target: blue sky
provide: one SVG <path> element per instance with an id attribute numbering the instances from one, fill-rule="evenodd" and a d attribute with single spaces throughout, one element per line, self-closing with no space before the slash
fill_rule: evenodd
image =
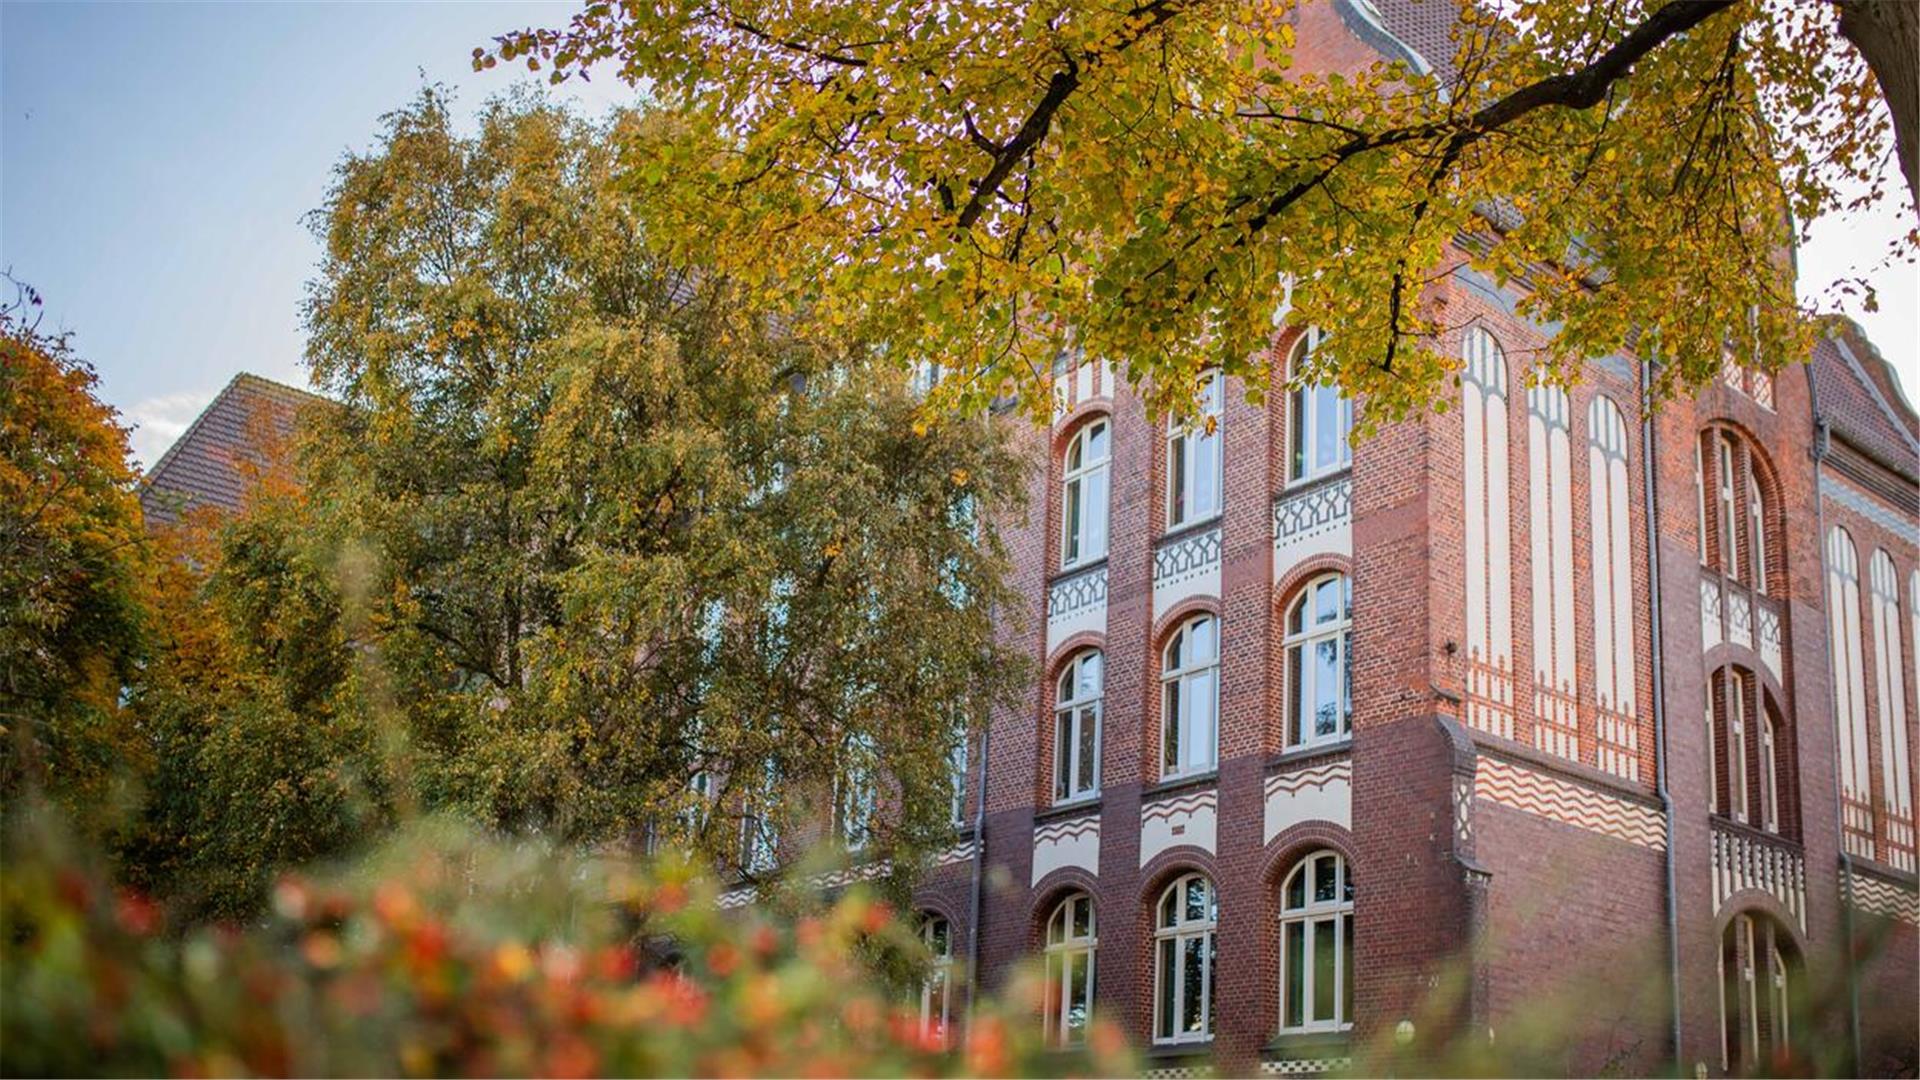
<path id="1" fill-rule="evenodd" d="M 298 304 L 319 252 L 301 218 L 320 203 L 333 166 L 343 153 L 370 146 L 381 114 L 408 101 L 425 79 L 451 84 L 469 107 L 511 83 L 505 68 L 479 76 L 468 69 L 470 50 L 503 29 L 564 22 L 572 3 L 299 3 L 45 4 L 0 0 L 0 262 L 46 295 L 50 324 L 75 330 L 78 349 L 99 368 L 104 396 L 135 425 L 134 450 L 149 464 L 233 374 L 243 369 L 304 386 Z M 1842 274 L 1867 274 L 1880 285 L 1884 311 L 1862 319 L 1912 391 L 1920 388 L 1920 284 L 1911 266 L 1875 270 L 1897 217 L 1824 223 L 1800 259 L 1806 293 Z M 611 78 L 561 91 L 596 111 L 633 95 Z"/>

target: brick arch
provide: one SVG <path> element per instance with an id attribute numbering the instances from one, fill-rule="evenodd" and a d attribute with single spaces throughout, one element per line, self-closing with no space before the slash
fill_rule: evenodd
<path id="1" fill-rule="evenodd" d="M 1093 900 L 1095 937 L 1099 936 L 1106 917 L 1102 909 L 1102 899 L 1098 879 L 1081 867 L 1067 866 L 1054 869 L 1044 876 L 1029 893 L 1031 897 L 1028 918 L 1028 941 L 1034 951 L 1044 946 L 1046 923 L 1060 903 L 1073 893 L 1084 893 Z"/>
<path id="2" fill-rule="evenodd" d="M 1186 597 L 1156 618 L 1150 636 L 1153 652 L 1152 673 L 1157 678 L 1160 668 L 1160 656 L 1174 630 L 1193 616 L 1205 613 L 1223 620 L 1223 606 L 1219 597 L 1207 595 Z"/>
<path id="3" fill-rule="evenodd" d="M 956 914 L 946 899 L 933 892 L 927 891 L 916 891 L 911 900 L 914 913 L 924 912 L 936 915 L 947 920 L 951 931 L 964 927 L 965 920 Z"/>
<path id="4" fill-rule="evenodd" d="M 1735 917 L 1744 914 L 1762 914 L 1784 929 L 1797 954 L 1796 959 L 1804 964 L 1809 953 L 1806 935 L 1800 928 L 1796 917 L 1789 913 L 1776 897 L 1758 889 L 1744 889 L 1731 894 L 1723 903 L 1713 922 L 1715 948 Z"/>
<path id="5" fill-rule="evenodd" d="M 1709 676 L 1723 668 L 1738 667 L 1752 674 L 1763 689 L 1786 714 L 1787 697 L 1783 683 L 1775 678 L 1756 649 L 1723 641 L 1702 653 L 1701 670 Z"/>
<path id="6" fill-rule="evenodd" d="M 1057 463 L 1065 453 L 1073 438 L 1077 436 L 1081 429 L 1098 418 L 1106 418 L 1111 421 L 1113 413 L 1111 397 L 1090 399 L 1077 404 L 1063 417 L 1056 422 L 1051 445 L 1052 459 Z"/>
<path id="7" fill-rule="evenodd" d="M 1733 416 L 1717 412 L 1700 420 L 1693 434 L 1696 450 L 1702 437 L 1713 432 L 1724 432 L 1732 435 L 1742 444 L 1753 467 L 1761 498 L 1763 514 L 1763 531 L 1767 540 L 1768 558 L 1764 568 L 1768 596 L 1782 600 L 1782 620 L 1790 619 L 1791 575 L 1787 568 L 1787 519 L 1779 470 L 1760 435 L 1747 424 Z M 1710 518 L 1713 492 L 1702 492 L 1708 498 Z M 1824 546 L 1825 538 L 1819 537 L 1816 541 Z"/>
<path id="8" fill-rule="evenodd" d="M 1054 649 L 1046 659 L 1043 669 L 1046 693 L 1042 696 L 1050 709 L 1054 701 L 1053 686 L 1068 661 L 1077 658 L 1080 653 L 1090 650 L 1107 652 L 1107 637 L 1103 631 L 1083 630 L 1071 636 Z"/>
<path id="9" fill-rule="evenodd" d="M 1352 868 L 1356 865 L 1353 838 L 1349 830 L 1332 822 L 1319 819 L 1312 819 L 1295 823 L 1277 836 L 1267 845 L 1263 857 L 1261 880 L 1269 893 L 1276 893 L 1287 874 L 1304 857 L 1318 850 L 1333 850 L 1342 856 Z"/>
<path id="10" fill-rule="evenodd" d="M 1309 581 L 1330 572 L 1338 572 L 1352 579 L 1353 573 L 1352 561 L 1349 557 L 1335 553 L 1321 553 L 1302 560 L 1287 572 L 1275 586 L 1273 592 L 1274 604 L 1283 617 L 1286 608 Z"/>

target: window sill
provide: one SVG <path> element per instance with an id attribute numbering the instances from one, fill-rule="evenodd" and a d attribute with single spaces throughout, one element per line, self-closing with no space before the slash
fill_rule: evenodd
<path id="1" fill-rule="evenodd" d="M 1272 1060 L 1297 1060 L 1348 1056 L 1351 1048 L 1351 1028 L 1284 1031 L 1275 1036 L 1263 1049 L 1263 1057 Z"/>
<path id="2" fill-rule="evenodd" d="M 1216 511 L 1205 517 L 1166 527 L 1155 541 L 1156 547 L 1181 541 L 1204 532 L 1219 525 L 1223 518 L 1223 511 Z"/>
<path id="3" fill-rule="evenodd" d="M 1289 479 L 1278 493 L 1283 496 L 1289 496 L 1340 480 L 1351 478 L 1352 472 L 1351 463 L 1338 468 L 1304 477 Z"/>
<path id="4" fill-rule="evenodd" d="M 1036 810 L 1033 818 L 1036 824 L 1082 816 L 1090 812 L 1097 813 L 1101 806 L 1102 799 L 1099 793 L 1068 801 L 1054 803 Z"/>
<path id="5" fill-rule="evenodd" d="M 1213 1036 L 1202 1038 L 1166 1041 L 1154 1041 L 1147 1050 L 1146 1056 L 1157 1059 L 1205 1056 L 1211 1054 L 1213 1047 Z"/>
<path id="6" fill-rule="evenodd" d="M 1170 776 L 1147 788 L 1142 792 L 1143 796 L 1150 798 L 1195 787 L 1210 786 L 1217 782 L 1218 774 L 1217 767 L 1204 770 Z"/>
<path id="7" fill-rule="evenodd" d="M 1048 579 L 1048 584 L 1051 585 L 1089 571 L 1106 567 L 1108 560 L 1108 556 L 1104 555 L 1097 558 L 1084 560 L 1073 564 L 1060 567 Z"/>
<path id="8" fill-rule="evenodd" d="M 1348 734 L 1337 738 L 1331 738 L 1313 743 L 1291 746 L 1271 757 L 1268 762 L 1268 769 L 1284 769 L 1321 758 L 1348 755 L 1352 748 L 1352 735 Z"/>

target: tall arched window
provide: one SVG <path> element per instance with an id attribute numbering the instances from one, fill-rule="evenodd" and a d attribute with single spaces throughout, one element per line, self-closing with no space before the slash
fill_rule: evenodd
<path id="1" fill-rule="evenodd" d="M 1165 890 L 1156 909 L 1154 1041 L 1158 1043 L 1205 1041 L 1212 1036 L 1211 1017 L 1218 909 L 1215 889 L 1204 875 L 1191 874 L 1177 880 Z"/>
<path id="2" fill-rule="evenodd" d="M 952 935 L 948 919 L 928 912 L 921 920 L 920 936 L 932 959 L 927 976 L 921 985 L 920 1006 L 921 1029 L 944 1045 L 950 1029 L 951 991 L 953 964 Z"/>
<path id="3" fill-rule="evenodd" d="M 1735 915 L 1722 935 L 1720 966 L 1722 980 L 1723 1066 L 1729 1074 L 1749 1074 L 1767 1070 L 1791 1045 L 1792 1018 L 1800 968 L 1789 933 L 1769 917 L 1751 912 Z"/>
<path id="4" fill-rule="evenodd" d="M 1350 578 L 1334 572 L 1315 579 L 1302 589 L 1290 608 L 1285 621 L 1288 689 L 1287 704 L 1289 740 L 1297 746 L 1347 737 L 1351 732 L 1351 658 L 1350 653 L 1352 602 Z"/>
<path id="5" fill-rule="evenodd" d="M 1219 621 L 1211 615 L 1200 615 L 1186 622 L 1169 640 L 1163 656 L 1162 679 L 1162 776 L 1170 777 L 1206 771 L 1216 764 L 1218 695 Z"/>
<path id="6" fill-rule="evenodd" d="M 1870 573 L 1876 664 L 1876 687 L 1880 721 L 1882 760 L 1889 764 L 1886 790 L 1889 804 L 1897 815 L 1907 816 L 1911 808 L 1911 792 L 1906 770 L 1894 766 L 1906 760 L 1905 683 L 1902 658 L 1898 579 L 1893 559 L 1885 549 L 1878 549 L 1873 557 Z"/>
<path id="7" fill-rule="evenodd" d="M 1103 656 L 1098 650 L 1088 650 L 1066 664 L 1058 680 L 1055 715 L 1054 772 L 1054 801 L 1065 802 L 1094 795 L 1098 792 L 1103 684 Z"/>
<path id="8" fill-rule="evenodd" d="M 1349 1028 L 1353 1013 L 1353 883 L 1345 860 L 1333 851 L 1319 851 L 1301 860 L 1286 880 L 1281 895 L 1281 1030 L 1286 1031 L 1335 1030 Z"/>
<path id="9" fill-rule="evenodd" d="M 1288 373 L 1290 385 L 1289 432 L 1290 446 L 1288 476 L 1290 481 L 1299 482 L 1337 471 L 1351 465 L 1352 404 L 1337 385 L 1321 383 L 1309 385 L 1304 382 L 1305 362 L 1325 336 L 1316 328 L 1309 328 L 1297 342 L 1290 357 Z"/>
<path id="10" fill-rule="evenodd" d="M 1761 465 L 1747 442 L 1729 429 L 1714 427 L 1702 432 L 1696 450 L 1696 484 L 1701 505 L 1701 560 L 1709 567 L 1764 594 L 1768 593 L 1768 568 L 1770 544 L 1767 535 L 1768 516 Z"/>
<path id="11" fill-rule="evenodd" d="M 1781 831 L 1778 759 L 1779 719 L 1774 709 L 1763 709 L 1759 727 L 1760 750 L 1759 776 L 1761 788 L 1760 797 L 1760 824 L 1765 830 L 1777 833 Z"/>
<path id="12" fill-rule="evenodd" d="M 1068 567 L 1102 558 L 1106 554 L 1108 525 L 1110 445 L 1109 422 L 1103 418 L 1086 423 L 1069 444 L 1064 463 L 1062 505 L 1062 563 Z"/>
<path id="13" fill-rule="evenodd" d="M 1167 459 L 1167 524 L 1170 529 L 1209 519 L 1220 512 L 1222 504 L 1222 434 L 1219 426 L 1223 411 L 1224 381 L 1220 373 L 1216 371 L 1204 374 L 1199 387 L 1196 417 L 1190 423 L 1170 425 Z"/>
<path id="14" fill-rule="evenodd" d="M 1597 764 L 1604 770 L 1631 779 L 1638 779 L 1637 670 L 1635 654 L 1633 572 L 1629 525 L 1628 431 L 1620 409 L 1606 396 L 1596 396 L 1589 409 L 1589 455 L 1590 541 L 1595 663 L 1596 700 L 1599 708 Z"/>
<path id="15" fill-rule="evenodd" d="M 1503 352 L 1489 333 L 1477 327 L 1468 330 L 1463 339 L 1462 408 L 1464 435 L 1463 504 L 1466 565 L 1466 713 L 1469 725 L 1511 739 L 1513 732 L 1510 494 L 1508 439 L 1508 374 Z"/>
<path id="16" fill-rule="evenodd" d="M 1898 868 L 1911 871 L 1914 867 L 1911 783 L 1908 764 L 1905 683 L 1897 570 L 1887 550 L 1876 549 L 1869 568 L 1875 657 L 1876 697 L 1882 772 L 1880 794 L 1888 820 L 1888 839 L 1892 848 L 1885 860 Z"/>
<path id="17" fill-rule="evenodd" d="M 1545 385 L 1531 388 L 1528 396 L 1530 518 L 1535 716 L 1534 743 L 1540 749 L 1567 758 L 1577 758 L 1577 697 L 1574 640 L 1570 456 L 1570 404 L 1563 389 Z"/>
<path id="18" fill-rule="evenodd" d="M 1852 853 L 1872 857 L 1871 793 L 1861 623 L 1860 575 L 1857 552 L 1849 532 L 1837 525 L 1828 531 L 1827 550 L 1829 629 L 1843 802 L 1843 837 Z"/>
<path id="19" fill-rule="evenodd" d="M 1083 1041 L 1086 1034 L 1094 990 L 1097 939 L 1093 901 L 1086 893 L 1075 892 L 1062 900 L 1052 913 L 1047 924 L 1045 952 L 1047 998 L 1044 1009 L 1045 1036 L 1050 1045 L 1072 1045 Z"/>

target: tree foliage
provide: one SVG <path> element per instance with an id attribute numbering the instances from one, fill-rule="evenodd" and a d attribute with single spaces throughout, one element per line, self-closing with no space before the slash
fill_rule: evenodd
<path id="1" fill-rule="evenodd" d="M 1711 379 L 1726 351 L 1767 368 L 1805 358 L 1811 341 L 1787 254 L 1795 229 L 1841 207 L 1855 184 L 1879 202 L 1891 139 L 1887 112 L 1864 61 L 1840 38 L 1833 6 L 1776 0 L 1538 0 L 1458 7 L 1454 55 L 1319 70 L 1295 61 L 1303 10 L 1289 0 L 1150 0 L 1137 4 L 690 1 L 650 4 L 591 2 L 564 27 L 509 33 L 473 57 L 478 68 L 516 60 L 559 79 L 603 65 L 658 97 L 676 118 L 624 139 L 639 193 L 659 220 L 648 236 L 673 258 L 706 260 L 757 296 L 777 300 L 794 280 L 820 283 L 806 301 L 825 319 L 972 375 L 947 391 L 963 407 L 1015 393 L 1042 411 L 1055 358 L 1069 348 L 1122 361 L 1155 403 L 1186 407 L 1196 372 L 1217 364 L 1262 388 L 1275 310 L 1288 301 L 1292 320 L 1338 330 L 1297 379 L 1336 381 L 1367 398 L 1374 422 L 1445 401 L 1458 358 L 1440 344 L 1451 316 L 1424 300 L 1429 285 L 1466 265 L 1520 289 L 1522 313 L 1552 330 L 1534 373 L 1552 381 L 1575 378 L 1584 359 L 1630 349 L 1661 360 L 1655 398 Z"/>
<path id="2" fill-rule="evenodd" d="M 66 336 L 40 333 L 37 294 L 16 284 L 16 297 L 0 311 L 0 741 L 0 797 L 11 803 L 27 785 L 53 787 L 68 811 L 94 831 L 111 824 L 110 808 L 125 804 L 123 759 L 140 760 L 119 691 L 146 654 L 148 557 L 125 431 L 95 391 L 98 376 L 74 353 Z"/>
<path id="3" fill-rule="evenodd" d="M 319 535 L 366 544 L 367 648 L 382 677 L 365 692 L 410 734 L 405 769 L 424 805 L 465 807 L 485 821 L 589 842 L 671 836 L 737 866 L 747 840 L 801 842 L 832 815 L 857 832 L 875 804 L 897 809 L 881 845 L 922 846 L 949 834 L 950 759 L 970 720 L 1019 670 L 992 635 L 1003 557 L 987 520 L 1013 510 L 1018 469 L 992 424 L 925 421 L 903 378 L 844 335 L 817 333 L 804 318 L 771 319 L 721 275 L 676 273 L 645 242 L 655 223 L 634 210 L 616 151 L 647 118 L 625 113 L 598 127 L 527 95 L 486 106 L 472 135 L 460 134 L 443 96 L 432 90 L 388 118 L 378 147 L 344 162 L 314 225 L 326 255 L 306 307 L 314 379 L 345 406 L 320 420 L 302 464 Z"/>

